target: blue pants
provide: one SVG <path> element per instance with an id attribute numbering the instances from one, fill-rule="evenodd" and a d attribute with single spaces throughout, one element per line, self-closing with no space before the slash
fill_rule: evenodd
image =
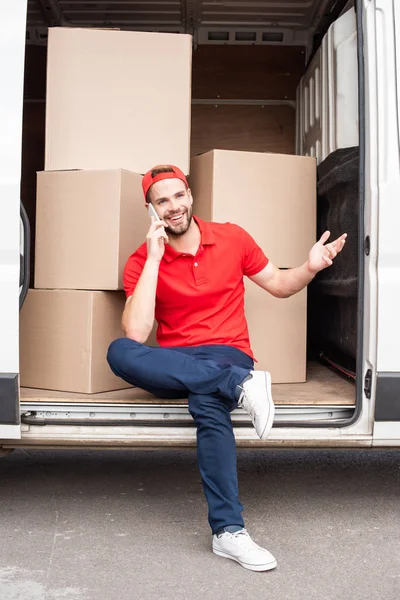
<path id="1" fill-rule="evenodd" d="M 236 387 L 249 373 L 253 366 L 253 359 L 235 347 L 223 345 L 198 346 L 194 347 L 154 348 L 126 338 L 114 340 L 108 349 L 107 359 L 112 370 L 118 377 L 161 398 L 174 399 L 181 397 L 188 397 L 188 407 L 197 428 L 197 457 L 205 494 L 208 504 L 208 517 L 213 534 L 229 525 L 244 526 L 242 515 L 243 507 L 239 501 L 236 459 L 236 447 L 230 413 L 238 405 L 235 397 Z"/>

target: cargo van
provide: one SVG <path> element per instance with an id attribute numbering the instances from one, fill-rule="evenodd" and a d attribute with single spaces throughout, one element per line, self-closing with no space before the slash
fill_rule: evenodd
<path id="1" fill-rule="evenodd" d="M 400 253 L 398 226 L 400 222 L 400 40 L 400 4 L 394 0 L 320 0 L 204 2 L 118 3 L 97 4 L 76 0 L 10 0 L 4 3 L 0 25 L 0 124 L 0 452 L 5 455 L 16 447 L 49 448 L 194 447 L 197 435 L 184 398 L 167 402 L 135 388 L 95 393 L 69 392 L 20 385 L 20 357 L 24 347 L 24 336 L 20 336 L 19 320 L 29 288 L 33 289 L 36 174 L 44 169 L 46 96 L 46 46 L 50 27 L 93 28 L 192 35 L 191 155 L 195 156 L 212 150 L 269 153 L 314 157 L 316 165 L 317 222 L 315 237 L 327 228 L 339 234 L 347 230 L 349 238 L 339 266 L 320 273 L 308 288 L 306 381 L 275 384 L 272 390 L 277 413 L 269 439 L 260 442 L 247 415 L 240 408 L 231 413 L 238 447 L 356 448 L 400 446 Z"/>

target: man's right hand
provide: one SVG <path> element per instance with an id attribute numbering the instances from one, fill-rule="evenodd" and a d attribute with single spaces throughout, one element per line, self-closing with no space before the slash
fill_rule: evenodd
<path id="1" fill-rule="evenodd" d="M 168 243 L 168 237 L 165 231 L 165 227 L 168 225 L 163 221 L 159 221 L 152 217 L 151 216 L 152 223 L 149 229 L 148 233 L 146 237 L 147 251 L 147 258 L 155 261 L 160 262 L 164 254 L 165 248 L 165 243 Z"/>

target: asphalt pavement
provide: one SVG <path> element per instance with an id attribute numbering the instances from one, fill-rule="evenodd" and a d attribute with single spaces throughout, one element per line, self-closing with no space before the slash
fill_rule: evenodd
<path id="1" fill-rule="evenodd" d="M 206 507 L 194 450 L 119 451 L 19 450 L 0 461 L 0 600 L 195 600 L 222 599 L 329 600 L 400 600 L 400 451 L 240 450 L 238 456 L 240 494 L 247 528 L 255 541 L 269 549 L 278 558 L 278 569 L 263 574 L 247 571 L 235 563 L 212 554 Z"/>

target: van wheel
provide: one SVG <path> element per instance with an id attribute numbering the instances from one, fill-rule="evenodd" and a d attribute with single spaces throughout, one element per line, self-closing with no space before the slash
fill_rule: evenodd
<path id="1" fill-rule="evenodd" d="M 11 454 L 14 450 L 13 448 L 6 448 L 0 447 L 0 458 L 6 457 Z"/>

